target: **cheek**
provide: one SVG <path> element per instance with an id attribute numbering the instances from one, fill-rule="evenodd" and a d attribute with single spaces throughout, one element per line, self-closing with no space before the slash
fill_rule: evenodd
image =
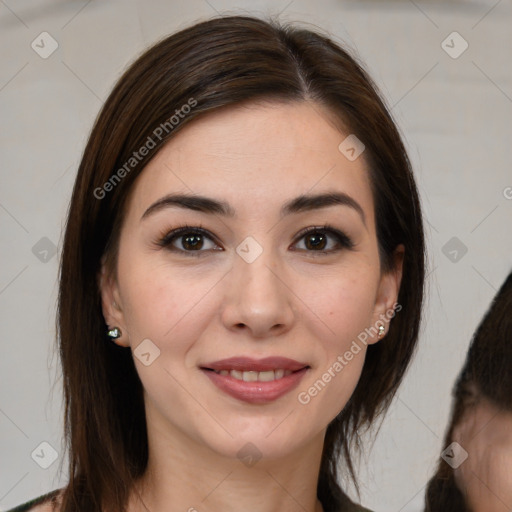
<path id="1" fill-rule="evenodd" d="M 350 398 L 359 380 L 364 363 L 367 346 L 357 337 L 365 334 L 365 330 L 371 326 L 376 292 L 376 273 L 369 267 L 366 272 L 354 273 L 349 277 L 326 280 L 323 288 L 312 308 L 324 322 L 328 328 L 321 330 L 326 334 L 318 335 L 320 364 L 305 386 L 301 388 L 298 402 L 307 406 L 327 424 L 341 411 Z"/>
<path id="2" fill-rule="evenodd" d="M 323 293 L 319 298 L 317 303 L 322 316 L 330 328 L 333 339 L 332 343 L 335 349 L 341 350 L 367 328 L 370 327 L 374 311 L 377 286 L 375 272 L 369 267 L 366 272 L 354 273 L 350 276 L 341 277 L 327 282 Z"/>
<path id="3" fill-rule="evenodd" d="M 213 295 L 212 291 L 219 279 L 217 275 L 210 273 L 209 275 L 187 269 L 181 270 L 166 264 L 149 265 L 147 260 L 125 260 L 124 268 L 120 265 L 119 276 L 125 276 L 120 285 L 125 320 L 132 348 L 145 338 L 151 339 L 161 350 L 177 352 L 185 350 L 188 340 L 196 339 L 208 320 L 211 308 L 210 301 Z"/>

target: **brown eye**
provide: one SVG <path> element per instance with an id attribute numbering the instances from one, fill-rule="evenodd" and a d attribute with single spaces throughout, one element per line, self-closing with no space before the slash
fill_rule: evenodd
<path id="1" fill-rule="evenodd" d="M 212 250 L 219 250 L 218 245 L 214 242 L 213 237 L 209 235 L 207 231 L 199 227 L 183 226 L 169 232 L 157 242 L 158 245 L 171 251 L 185 254 L 196 253 L 195 255 Z M 208 242 L 210 245 L 208 248 Z"/>
<path id="2" fill-rule="evenodd" d="M 165 248 L 170 251 L 186 255 L 199 256 L 210 251 L 224 250 L 214 241 L 214 237 L 206 230 L 200 227 L 182 226 L 169 232 L 158 241 L 157 245 Z M 304 240 L 304 248 L 298 249 L 311 253 L 325 254 L 338 252 L 343 249 L 351 249 L 354 245 L 353 241 L 346 235 L 335 228 L 326 225 L 326 226 L 307 228 L 300 233 L 297 237 L 298 242 Z"/>
<path id="3" fill-rule="evenodd" d="M 323 250 L 327 244 L 328 237 L 325 236 L 325 234 L 315 232 L 308 234 L 304 237 L 306 241 L 305 244 L 308 249 L 317 250 L 315 249 Z"/>
<path id="4" fill-rule="evenodd" d="M 204 243 L 203 235 L 199 234 L 190 234 L 188 235 L 184 235 L 180 237 L 181 241 L 182 247 L 188 250 L 196 250 L 201 249 Z"/>
<path id="5" fill-rule="evenodd" d="M 333 227 L 326 225 L 322 227 L 307 228 L 300 233 L 297 238 L 299 241 L 303 239 L 306 252 L 331 253 L 336 252 L 342 249 L 350 249 L 354 247 L 354 243 L 347 235 Z"/>

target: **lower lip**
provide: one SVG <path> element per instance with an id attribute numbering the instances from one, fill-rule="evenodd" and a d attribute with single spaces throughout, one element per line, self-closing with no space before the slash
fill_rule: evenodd
<path id="1" fill-rule="evenodd" d="M 247 382 L 233 378 L 229 375 L 225 376 L 209 370 L 202 370 L 218 388 L 234 398 L 250 403 L 257 404 L 269 403 L 288 393 L 296 387 L 302 379 L 308 370 L 308 368 L 304 368 L 274 381 L 262 382 L 258 381 L 252 382 Z"/>

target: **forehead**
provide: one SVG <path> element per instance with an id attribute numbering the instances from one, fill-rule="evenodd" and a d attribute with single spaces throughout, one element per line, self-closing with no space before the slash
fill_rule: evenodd
<path id="1" fill-rule="evenodd" d="M 319 104 L 307 102 L 279 103 L 265 102 L 240 105 L 225 108 L 206 114 L 190 123 L 165 145 L 147 166 L 135 182 L 130 209 L 140 216 L 150 204 L 169 192 L 195 193 L 226 200 L 242 215 L 250 216 L 257 210 L 279 209 L 283 203 L 298 195 L 336 190 L 351 195 L 366 211 L 368 218 L 373 218 L 373 201 L 364 154 L 352 162 L 338 148 L 350 133 L 341 131 L 332 121 L 332 116 Z"/>

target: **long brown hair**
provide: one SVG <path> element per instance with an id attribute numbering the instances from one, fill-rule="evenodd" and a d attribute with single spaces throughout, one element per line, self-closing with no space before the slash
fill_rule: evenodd
<path id="1" fill-rule="evenodd" d="M 443 447 L 452 443 L 454 430 L 461 420 L 464 414 L 470 414 L 471 408 L 478 404 L 479 400 L 486 399 L 498 408 L 512 412 L 512 273 L 511 271 L 494 298 L 474 334 L 462 369 L 454 386 L 452 412 Z M 425 498 L 425 512 L 470 512 L 463 491 L 457 486 L 453 468 L 440 457 L 436 472 L 428 483 Z"/>
<path id="2" fill-rule="evenodd" d="M 358 444 L 358 430 L 388 408 L 407 367 L 417 342 L 423 297 L 425 257 L 423 226 L 417 189 L 400 135 L 373 82 L 358 62 L 330 38 L 317 32 L 247 16 L 227 16 L 200 22 L 160 41 L 138 58 L 118 81 L 97 117 L 79 167 L 68 214 L 61 263 L 57 320 L 65 399 L 65 432 L 69 449 L 69 481 L 63 496 L 62 512 L 97 511 L 122 512 L 135 480 L 145 472 L 148 455 L 147 437 L 142 389 L 130 351 L 106 341 L 106 326 L 102 313 L 98 282 L 101 258 L 105 256 L 109 269 L 115 274 L 118 238 L 128 196 L 134 181 L 157 151 L 178 131 L 207 112 L 246 101 L 267 100 L 287 102 L 314 101 L 326 106 L 336 119 L 363 142 L 373 190 L 378 241 L 383 272 L 393 269 L 392 253 L 400 243 L 405 246 L 402 285 L 397 299 L 403 310 L 392 320 L 385 341 L 369 346 L 361 378 L 349 402 L 327 428 L 317 492 L 326 512 L 340 510 L 346 498 L 338 482 L 337 463 L 341 455 L 355 481 L 351 446 Z M 137 154 L 139 148 L 151 146 L 149 139 L 156 143 L 145 155 Z M 177 122 L 170 120 L 177 110 L 183 114 Z"/>

